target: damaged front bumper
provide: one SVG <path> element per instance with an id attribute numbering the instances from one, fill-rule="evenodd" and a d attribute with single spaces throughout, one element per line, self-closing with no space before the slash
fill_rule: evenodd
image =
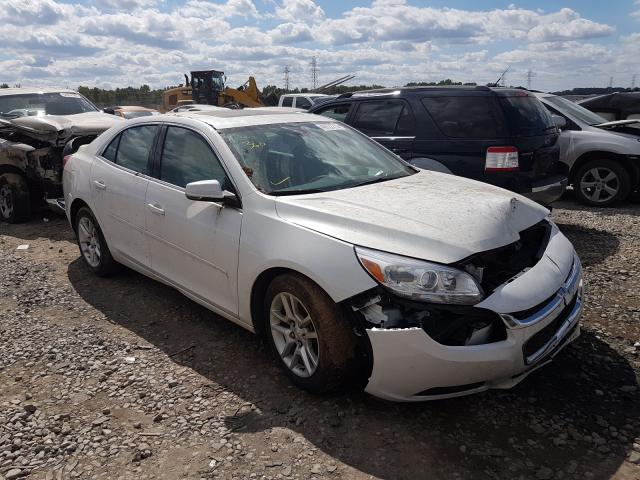
<path id="1" fill-rule="evenodd" d="M 375 396 L 394 401 L 420 401 L 460 396 L 495 388 L 511 388 L 533 371 L 548 363 L 565 346 L 580 335 L 579 320 L 583 308 L 582 271 L 579 259 L 570 243 L 556 228 L 543 256 L 537 264 L 498 288 L 480 304 L 470 308 L 494 315 L 502 330 L 497 336 L 480 338 L 462 345 L 443 344 L 428 333 L 428 329 L 419 327 L 401 328 L 365 328 L 372 350 L 373 363 L 371 374 L 365 390 Z"/>

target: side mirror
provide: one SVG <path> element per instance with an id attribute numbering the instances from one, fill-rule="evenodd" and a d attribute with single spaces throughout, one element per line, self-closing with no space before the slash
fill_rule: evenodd
<path id="1" fill-rule="evenodd" d="M 109 114 L 114 115 L 116 114 L 114 109 L 112 108 L 105 108 L 104 107 L 103 112 Z"/>
<path id="2" fill-rule="evenodd" d="M 564 130 L 562 129 L 566 128 L 567 123 L 565 118 L 561 116 L 553 114 L 552 117 L 553 121 L 555 125 L 559 130 Z"/>
<path id="3" fill-rule="evenodd" d="M 196 201 L 217 202 L 234 204 L 237 200 L 236 194 L 223 190 L 218 180 L 205 180 L 203 181 L 198 181 L 187 184 L 185 190 L 185 195 L 188 199 Z"/>

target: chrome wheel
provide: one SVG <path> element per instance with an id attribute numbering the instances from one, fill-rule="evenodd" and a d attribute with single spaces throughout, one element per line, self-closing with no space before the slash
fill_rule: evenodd
<path id="1" fill-rule="evenodd" d="M 281 292 L 273 298 L 270 310 L 270 327 L 273 340 L 278 353 L 287 367 L 296 375 L 300 377 L 309 377 L 313 375 L 318 367 L 319 357 L 319 347 L 317 330 L 307 308 L 300 299 L 289 293 Z"/>
<path id="2" fill-rule="evenodd" d="M 593 202 L 600 203 L 608 201 L 619 194 L 620 186 L 620 180 L 617 174 L 612 170 L 606 167 L 595 167 L 586 171 L 580 180 L 580 188 L 584 196 Z"/>
<path id="3" fill-rule="evenodd" d="M 14 207 L 13 202 L 13 193 L 8 185 L 4 185 L 0 190 L 0 212 L 4 218 L 10 218 L 13 212 Z"/>
<path id="4" fill-rule="evenodd" d="M 89 265 L 95 268 L 99 267 L 101 259 L 101 247 L 97 229 L 93 222 L 90 218 L 84 216 L 80 218 L 78 225 L 78 239 L 83 256 Z"/>

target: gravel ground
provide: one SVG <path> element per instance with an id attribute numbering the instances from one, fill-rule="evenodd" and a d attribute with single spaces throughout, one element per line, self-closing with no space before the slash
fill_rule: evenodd
<path id="1" fill-rule="evenodd" d="M 392 404 L 361 394 L 326 397 L 312 396 L 289 385 L 254 336 L 216 316 L 167 287 L 128 270 L 111 279 L 95 278 L 84 268 L 71 232 L 62 218 L 36 219 L 26 225 L 0 225 L 0 480 L 27 477 L 31 479 L 92 478 L 137 479 L 183 478 L 412 479 L 426 478 L 581 479 L 640 479 L 640 392 L 637 386 L 640 364 L 640 202 L 609 210 L 586 209 L 567 199 L 554 210 L 555 220 L 575 245 L 584 263 L 588 296 L 581 337 L 550 364 L 510 391 L 492 391 L 465 398 L 420 404 Z M 16 250 L 21 243 L 30 245 L 27 250 Z"/>

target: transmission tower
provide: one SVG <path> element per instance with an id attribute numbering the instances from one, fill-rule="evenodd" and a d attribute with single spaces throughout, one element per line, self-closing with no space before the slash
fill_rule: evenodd
<path id="1" fill-rule="evenodd" d="M 609 81 L 608 87 L 611 88 L 612 88 L 613 84 L 613 76 L 610 76 Z"/>
<path id="2" fill-rule="evenodd" d="M 317 75 L 318 71 L 317 66 L 317 61 L 315 56 L 313 56 L 311 62 L 311 74 L 312 88 L 314 91 L 317 87 Z"/>
<path id="3" fill-rule="evenodd" d="M 631 88 L 631 89 L 635 88 L 637 76 L 638 75 L 634 74 L 632 75 Z"/>
<path id="4" fill-rule="evenodd" d="M 531 90 L 531 88 L 532 78 L 536 76 L 535 72 L 531 71 L 533 70 L 528 70 L 526 77 L 527 79 L 527 89 L 530 90 Z"/>
<path id="5" fill-rule="evenodd" d="M 290 72 L 290 69 L 288 65 L 286 65 L 283 70 L 284 76 L 284 86 L 285 92 L 288 92 L 290 88 L 290 80 L 289 76 Z"/>

